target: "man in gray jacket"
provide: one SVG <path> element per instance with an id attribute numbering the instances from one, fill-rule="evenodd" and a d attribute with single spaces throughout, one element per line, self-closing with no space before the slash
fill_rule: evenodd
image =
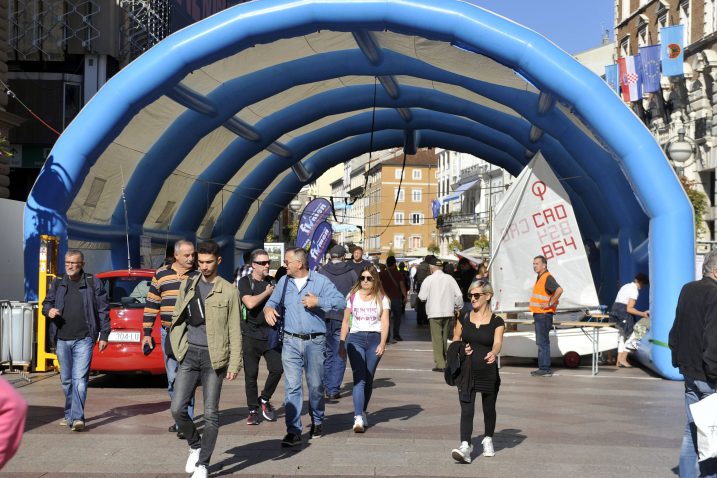
<path id="1" fill-rule="evenodd" d="M 327 329 L 326 336 L 326 357 L 324 367 L 324 381 L 326 397 L 334 400 L 340 398 L 340 389 L 345 371 L 346 363 L 339 355 L 339 343 L 344 310 L 330 311 L 325 314 L 325 320 Z M 351 266 L 344 259 L 346 251 L 342 245 L 336 245 L 330 249 L 330 262 L 320 269 L 319 273 L 327 277 L 344 297 L 347 297 L 351 289 L 358 280 L 358 276 Z"/>

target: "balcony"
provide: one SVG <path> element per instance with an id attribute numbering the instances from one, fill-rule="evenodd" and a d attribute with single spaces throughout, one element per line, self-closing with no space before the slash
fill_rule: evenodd
<path id="1" fill-rule="evenodd" d="M 456 212 L 454 213 L 448 213 L 440 215 L 436 218 L 436 226 L 443 232 L 449 232 L 454 229 L 461 228 L 478 230 L 479 228 L 478 224 L 480 223 L 481 214 Z"/>

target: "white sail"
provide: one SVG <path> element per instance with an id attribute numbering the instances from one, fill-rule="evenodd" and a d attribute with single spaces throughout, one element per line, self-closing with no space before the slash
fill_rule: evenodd
<path id="1" fill-rule="evenodd" d="M 532 268 L 533 257 L 543 254 L 548 260 L 548 268 L 564 291 L 559 302 L 558 311 L 598 307 L 599 303 L 585 250 L 571 203 L 566 192 L 539 151 L 517 178 L 495 209 L 495 215 L 491 225 L 492 249 L 492 261 L 490 265 L 490 278 L 495 291 L 493 302 L 496 311 L 503 312 L 528 311 L 528 304 L 536 278 Z"/>

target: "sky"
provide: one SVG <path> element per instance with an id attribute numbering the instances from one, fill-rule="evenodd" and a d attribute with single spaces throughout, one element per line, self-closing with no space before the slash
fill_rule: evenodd
<path id="1" fill-rule="evenodd" d="M 501 15 L 525 26 L 541 34 L 570 54 L 575 54 L 601 45 L 602 37 L 605 29 L 609 29 L 609 37 L 612 42 L 614 38 L 614 0 L 468 0 L 469 2 Z"/>

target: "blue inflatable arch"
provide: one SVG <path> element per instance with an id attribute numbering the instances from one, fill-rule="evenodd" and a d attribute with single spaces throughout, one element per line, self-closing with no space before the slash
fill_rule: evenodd
<path id="1" fill-rule="evenodd" d="M 694 274 L 694 233 L 692 208 L 671 167 L 648 131 L 605 83 L 539 34 L 460 0 L 336 0 L 260 0 L 231 8 L 172 35 L 116 74 L 87 105 L 58 140 L 27 201 L 24 226 L 27 299 L 37 298 L 39 234 L 60 235 L 64 252 L 70 241 L 100 243 L 112 250 L 113 267 L 126 268 L 128 231 L 132 266 L 138 266 L 140 235 L 159 241 L 213 237 L 223 245 L 223 276 L 233 273 L 235 246 L 249 249 L 262 243 L 270 225 L 301 187 L 331 167 L 370 150 L 401 147 L 410 153 L 421 147 L 438 147 L 475 154 L 517 175 L 539 149 L 561 179 L 572 200 L 583 237 L 599 246 L 600 258 L 593 270 L 602 303 L 611 303 L 620 284 L 630 281 L 637 271 L 649 270 L 651 279 L 652 345 L 642 359 L 666 378 L 677 378 L 666 343 L 680 289 Z"/>

